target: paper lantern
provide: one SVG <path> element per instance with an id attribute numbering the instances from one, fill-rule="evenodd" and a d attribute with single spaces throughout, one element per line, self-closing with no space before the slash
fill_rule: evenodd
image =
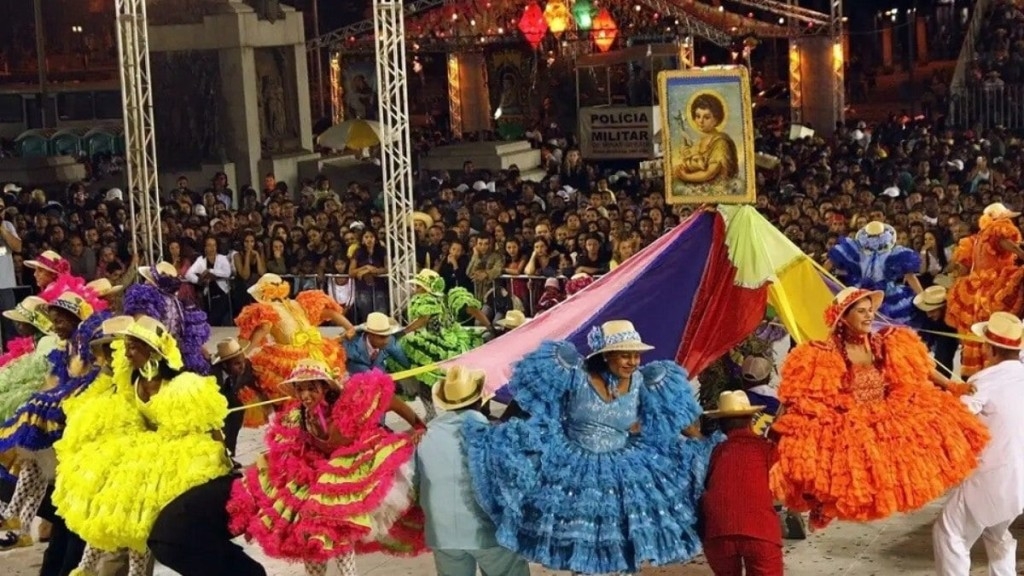
<path id="1" fill-rule="evenodd" d="M 594 41 L 601 52 L 607 52 L 614 43 L 617 37 L 618 29 L 616 23 L 607 9 L 602 8 L 593 20 L 591 33 Z"/>
<path id="2" fill-rule="evenodd" d="M 548 25 L 544 17 L 544 13 L 536 2 L 531 2 L 526 8 L 518 24 L 519 29 L 532 47 L 536 49 L 539 45 L 547 31 Z"/>
<path id="3" fill-rule="evenodd" d="M 571 15 L 563 0 L 549 0 L 543 13 L 544 19 L 553 35 L 560 37 L 570 25 L 571 19 Z"/>
<path id="4" fill-rule="evenodd" d="M 589 0 L 578 0 L 574 5 L 572 9 L 572 13 L 578 29 L 586 31 L 591 29 L 592 25 L 593 15 L 592 7 Z"/>

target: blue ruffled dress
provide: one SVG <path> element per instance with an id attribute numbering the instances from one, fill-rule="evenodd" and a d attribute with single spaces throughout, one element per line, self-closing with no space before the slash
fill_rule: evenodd
<path id="1" fill-rule="evenodd" d="M 701 411 L 683 370 L 670 362 L 654 362 L 643 367 L 633 376 L 628 393 L 605 403 L 591 385 L 581 356 L 569 342 L 547 342 L 517 364 L 510 385 L 513 396 L 531 418 L 492 426 L 467 420 L 464 435 L 473 485 L 479 503 L 496 524 L 498 543 L 530 560 L 554 569 L 590 574 L 638 571 L 643 563 L 662 565 L 688 560 L 700 552 L 696 511 L 714 441 L 683 439 L 681 430 L 696 420 Z M 633 436 L 628 430 L 639 421 L 641 434 Z"/>
<path id="2" fill-rule="evenodd" d="M 855 240 L 844 236 L 827 254 L 846 284 L 864 289 L 882 291 L 885 295 L 880 313 L 899 325 L 912 325 L 915 315 L 915 309 L 913 305 L 914 291 L 903 281 L 907 273 L 920 273 L 921 261 L 920 256 L 912 250 L 895 244 L 895 233 L 889 227 L 885 234 L 876 237 L 868 236 L 862 231 L 857 234 Z"/>

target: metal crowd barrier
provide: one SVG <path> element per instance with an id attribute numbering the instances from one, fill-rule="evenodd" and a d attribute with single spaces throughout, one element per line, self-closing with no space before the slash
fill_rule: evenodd
<path id="1" fill-rule="evenodd" d="M 1024 129 L 1024 84 L 1008 84 L 1001 87 L 994 87 L 982 85 L 963 87 L 959 92 L 950 96 L 950 111 L 946 126 L 961 129 L 987 130 L 999 126 L 1012 130 Z"/>

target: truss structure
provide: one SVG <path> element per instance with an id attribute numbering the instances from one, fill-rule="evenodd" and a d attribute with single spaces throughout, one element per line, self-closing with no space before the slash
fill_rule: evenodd
<path id="1" fill-rule="evenodd" d="M 830 12 L 829 33 L 832 43 L 832 50 L 833 100 L 834 122 L 845 122 L 845 67 L 843 17 L 843 0 L 830 0 Z"/>
<path id="2" fill-rule="evenodd" d="M 325 48 L 329 48 L 333 50 L 344 51 L 344 43 L 353 38 L 359 38 L 371 33 L 377 34 L 376 21 L 376 7 L 375 16 L 373 20 L 364 20 L 332 31 L 308 41 L 306 46 L 308 51 Z M 412 16 L 444 5 L 446 0 L 416 0 L 404 5 L 404 12 L 403 16 Z M 401 2 L 396 2 L 401 10 L 403 6 Z"/>
<path id="3" fill-rule="evenodd" d="M 115 0 L 117 40 L 121 84 L 129 202 L 132 231 L 132 246 L 141 264 L 153 266 L 162 259 L 162 244 L 156 146 L 152 100 L 146 5 L 146 0 Z"/>
<path id="4" fill-rule="evenodd" d="M 376 66 L 379 91 L 378 105 L 381 134 L 381 160 L 385 214 L 386 244 L 389 257 L 389 288 L 391 313 L 394 318 L 404 317 L 411 294 L 411 281 L 416 273 L 415 238 L 411 219 L 414 206 L 408 97 L 406 77 L 406 50 L 404 28 L 404 12 L 401 0 L 374 0 L 374 39 L 376 50 Z"/>

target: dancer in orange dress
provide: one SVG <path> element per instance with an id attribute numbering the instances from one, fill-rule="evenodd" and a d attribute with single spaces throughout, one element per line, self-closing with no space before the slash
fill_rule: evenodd
<path id="1" fill-rule="evenodd" d="M 330 322 L 346 330 L 346 338 L 355 335 L 354 327 L 344 315 L 344 309 L 326 294 L 315 290 L 303 291 L 290 300 L 290 284 L 275 274 L 265 274 L 248 291 L 256 302 L 245 307 L 236 320 L 240 338 L 250 341 L 252 347 L 250 357 L 257 382 L 264 395 L 263 399 L 254 394 L 239 399 L 246 404 L 270 398 L 280 398 L 279 384 L 286 379 L 300 361 L 311 357 L 325 362 L 339 374 L 345 374 L 346 358 L 343 347 L 337 339 L 325 338 L 320 334 L 319 325 Z M 266 424 L 268 411 L 259 407 L 246 411 L 245 426 L 256 427 Z"/>
<path id="2" fill-rule="evenodd" d="M 958 395 L 970 392 L 965 385 L 951 383 L 936 370 L 925 345 L 910 329 L 892 326 L 873 332 L 871 323 L 883 299 L 883 293 L 848 287 L 839 293 L 825 315 L 832 332 L 830 339 L 802 344 L 791 352 L 782 367 L 779 397 L 786 408 L 772 426 L 779 435 L 779 462 L 772 470 L 772 485 L 777 495 L 794 511 L 810 511 L 812 526 L 823 527 L 832 519 L 867 521 L 920 508 L 965 479 L 978 464 L 978 456 L 989 438 L 985 426 L 963 406 Z"/>
<path id="3" fill-rule="evenodd" d="M 1024 251 L 1020 246 L 1023 236 L 1013 220 L 1020 214 L 1007 209 L 1001 202 L 986 207 L 980 219 L 978 233 L 961 240 L 954 251 L 953 260 L 960 269 L 960 274 L 950 291 L 947 304 L 946 323 L 962 334 L 970 333 L 971 325 L 987 320 L 994 312 L 1008 312 L 1020 317 L 1024 311 L 1024 292 L 1022 288 L 1024 269 L 1017 261 L 1024 260 Z M 962 343 L 961 374 L 965 379 L 983 368 L 982 345 L 965 339 Z"/>

